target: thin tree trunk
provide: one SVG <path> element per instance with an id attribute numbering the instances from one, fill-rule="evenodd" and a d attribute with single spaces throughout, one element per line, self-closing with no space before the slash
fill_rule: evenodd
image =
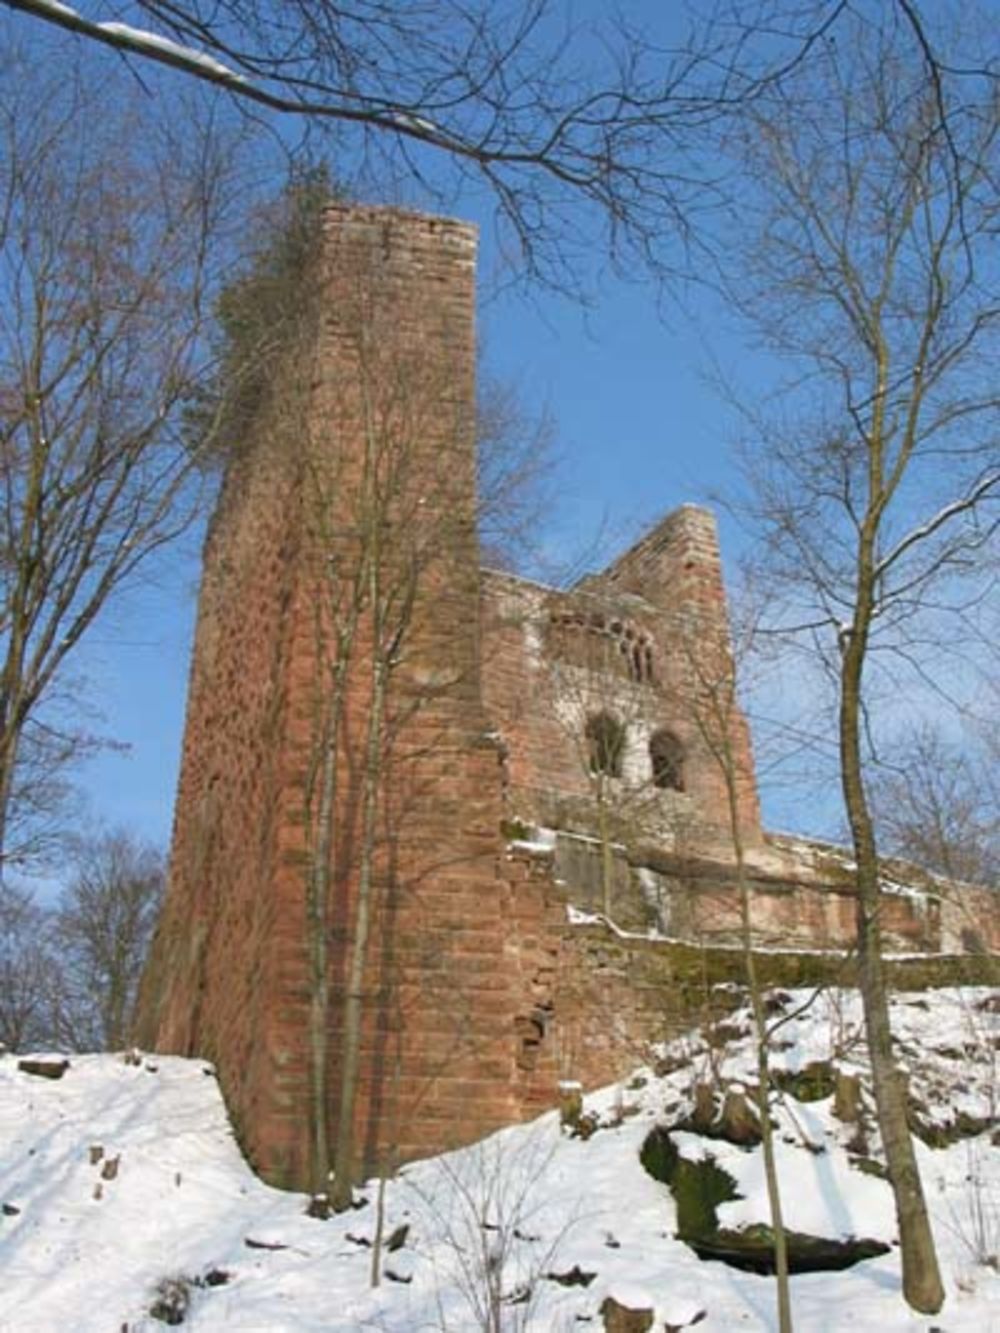
<path id="1" fill-rule="evenodd" d="M 386 1118 L 389 1131 L 384 1140 L 388 1145 L 383 1151 L 379 1172 L 379 1181 L 376 1202 L 376 1219 L 372 1245 L 372 1258 L 370 1272 L 370 1283 L 372 1287 L 380 1286 L 385 1235 L 385 1198 L 386 1182 L 395 1174 L 397 1167 L 397 1145 L 399 1137 L 399 1096 L 401 1072 L 401 1049 L 402 1015 L 398 988 L 393 984 L 391 993 L 394 1024 L 391 1047 L 392 1055 L 390 1088 L 388 1102 L 389 1112 Z M 388 873 L 390 885 L 395 883 L 395 869 L 391 866 Z M 387 979 L 383 976 L 383 986 Z"/>
<path id="2" fill-rule="evenodd" d="M 887 986 L 882 953 L 878 857 L 875 836 L 864 785 L 861 757 L 861 696 L 863 668 L 874 598 L 873 539 L 866 529 L 859 548 L 857 601 L 853 625 L 843 642 L 839 723 L 842 785 L 856 863 L 859 972 L 878 1121 L 891 1186 L 893 1190 L 899 1233 L 904 1298 L 913 1309 L 926 1314 L 937 1313 L 944 1301 L 944 1291 L 907 1117 L 906 1082 L 893 1057 Z"/>
<path id="3" fill-rule="evenodd" d="M 24 696 L 25 677 L 29 670 L 27 660 L 30 617 L 29 606 L 34 573 L 39 569 L 35 545 L 42 504 L 45 452 L 39 443 L 44 437 L 36 403 L 33 413 L 31 463 L 17 539 L 13 586 L 8 595 L 8 604 L 4 609 L 4 617 L 9 627 L 7 648 L 0 681 L 0 878 L 4 873 L 8 851 L 7 839 L 13 795 L 16 764 L 26 712 Z"/>
<path id="4" fill-rule="evenodd" d="M 606 787 L 606 776 L 602 773 L 598 775 L 597 794 L 601 863 L 602 909 L 604 915 L 610 922 L 611 918 L 613 897 L 613 857 L 610 842 Z"/>
<path id="5" fill-rule="evenodd" d="M 745 851 L 738 807 L 738 775 L 735 770 L 727 726 L 724 718 L 721 740 L 731 838 L 736 865 L 740 910 L 743 956 L 754 1022 L 757 1072 L 757 1106 L 761 1131 L 766 1183 L 774 1242 L 776 1293 L 779 1333 L 792 1333 L 793 1325 L 790 1295 L 787 1244 L 769 1103 L 770 1076 L 768 1052 L 768 1028 L 753 950 L 750 895 L 745 859 Z"/>
<path id="6" fill-rule="evenodd" d="M 328 935 L 330 886 L 335 874 L 334 818 L 336 805 L 340 727 L 345 699 L 347 672 L 357 631 L 358 599 L 355 587 L 346 616 L 337 633 L 332 689 L 321 742 L 322 749 L 319 808 L 310 860 L 307 903 L 311 981 L 309 1027 L 311 1077 L 312 1156 L 311 1175 L 313 1195 L 327 1195 L 331 1165 L 327 1124 L 329 1095 L 328 1079 L 330 996 Z M 322 676 L 325 638 L 321 631 L 318 635 L 318 652 Z"/>
<path id="7" fill-rule="evenodd" d="M 13 791 L 13 784 L 19 736 L 16 730 L 6 727 L 0 744 L 0 882 L 5 876 L 7 849 L 7 834 Z"/>
<path id="8" fill-rule="evenodd" d="M 311 983 L 310 990 L 309 1031 L 311 1076 L 312 1159 L 310 1173 L 311 1188 L 314 1198 L 326 1194 L 330 1164 L 327 1124 L 327 1087 L 329 996 L 327 929 L 328 886 L 331 873 L 332 839 L 332 816 L 335 792 L 336 750 L 338 732 L 335 699 L 331 704 L 331 713 L 323 730 L 320 784 L 320 799 L 315 838 L 311 851 L 307 905 Z"/>
<path id="9" fill-rule="evenodd" d="M 373 647 L 372 686 L 366 741 L 362 806 L 362 829 L 358 877 L 358 904 L 344 1008 L 344 1039 L 341 1074 L 340 1108 L 334 1166 L 335 1176 L 331 1201 L 334 1211 L 342 1211 L 351 1206 L 353 1181 L 354 1115 L 357 1093 L 362 1021 L 362 1003 L 373 902 L 383 718 L 385 698 L 385 668 L 377 641 Z"/>
<path id="10" fill-rule="evenodd" d="M 385 1213 L 385 1198 L 388 1170 L 384 1168 L 379 1174 L 376 1198 L 375 1225 L 372 1246 L 372 1251 L 370 1271 L 370 1286 L 375 1289 L 381 1285 L 381 1265 L 384 1235 Z"/>

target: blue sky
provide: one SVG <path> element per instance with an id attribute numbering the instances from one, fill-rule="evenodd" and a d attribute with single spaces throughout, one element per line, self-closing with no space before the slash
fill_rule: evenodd
<path id="1" fill-rule="evenodd" d="M 529 406 L 547 406 L 555 418 L 557 466 L 553 482 L 553 506 L 541 535 L 545 551 L 557 563 L 575 561 L 599 539 L 604 550 L 620 549 L 661 514 L 687 501 L 708 502 L 732 483 L 731 446 L 738 424 L 706 377 L 715 356 L 738 370 L 749 355 L 719 323 L 701 330 L 674 306 L 661 318 L 652 286 L 607 281 L 599 299 L 588 310 L 567 299 L 536 294 L 529 300 L 512 293 L 484 303 L 479 320 L 491 371 L 516 383 Z M 197 581 L 197 533 L 184 546 L 173 550 L 97 627 L 78 664 L 88 681 L 88 696 L 104 719 L 95 725 L 128 748 L 89 763 L 83 778 L 92 817 L 129 826 L 162 843 L 168 840 L 179 756 Z M 724 512 L 719 513 L 724 560 L 735 561 L 742 534 Z M 714 312 L 703 298 L 691 312 L 708 323 Z M 788 825 L 789 814 L 777 809 L 778 822 Z"/>
<path id="2" fill-rule="evenodd" d="M 603 273 L 595 255 L 587 306 L 544 290 L 493 293 L 498 253 L 487 200 L 467 196 L 455 211 L 482 224 L 481 267 L 484 291 L 479 320 L 490 371 L 517 383 L 527 404 L 546 408 L 555 420 L 559 461 L 543 545 L 555 563 L 573 561 L 599 538 L 608 552 L 623 547 L 659 515 L 686 501 L 705 502 L 733 487 L 732 446 L 740 427 L 710 377 L 717 367 L 737 381 L 763 382 L 774 369 L 751 355 L 716 300 L 696 287 L 665 303 L 651 282 Z M 86 725 L 116 744 L 82 771 L 80 813 L 85 823 L 123 824 L 163 844 L 168 841 L 177 776 L 196 596 L 200 534 L 194 531 L 183 546 L 173 548 L 95 627 L 73 664 L 93 713 Z M 768 817 L 781 826 L 817 826 L 776 787 L 768 790 Z M 669 31 L 680 8 L 644 0 L 633 0 L 627 12 Z M 732 568 L 742 545 L 736 524 L 720 512 L 724 563 Z M 152 75 L 143 70 L 144 83 L 169 106 L 180 85 L 177 76 Z M 397 183 L 395 200 L 427 207 L 414 185 Z M 576 13 L 608 15 L 607 5 L 589 0 Z"/>

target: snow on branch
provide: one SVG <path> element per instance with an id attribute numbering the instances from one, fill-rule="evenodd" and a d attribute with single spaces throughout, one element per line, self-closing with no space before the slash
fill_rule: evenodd
<path id="1" fill-rule="evenodd" d="M 1000 492 L 1000 472 L 988 472 L 963 496 L 946 505 L 924 523 L 908 532 L 879 563 L 875 572 L 877 577 L 881 577 L 912 547 L 932 536 L 959 514 L 969 511 L 995 491 Z"/>
<path id="2" fill-rule="evenodd" d="M 201 50 L 134 26 L 116 21 L 98 22 L 88 18 L 58 0 L 2 0 L 8 7 L 126 53 L 132 53 L 219 86 L 239 97 L 255 102 L 277 112 L 359 122 L 391 130 L 430 143 L 446 146 L 450 151 L 469 157 L 481 156 L 472 146 L 445 136 L 439 128 L 420 116 L 400 108 L 350 107 L 336 101 L 317 101 L 280 95 L 257 83 Z"/>

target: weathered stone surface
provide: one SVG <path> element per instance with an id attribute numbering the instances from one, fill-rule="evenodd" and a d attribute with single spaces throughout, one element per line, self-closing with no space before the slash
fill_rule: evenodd
<path id="1" fill-rule="evenodd" d="M 777 1068 L 771 1070 L 771 1079 L 779 1089 L 790 1094 L 800 1101 L 805 1102 L 823 1100 L 834 1094 L 838 1085 L 836 1072 L 830 1062 L 825 1060 L 811 1062 L 800 1069 L 792 1070 Z"/>
<path id="2" fill-rule="evenodd" d="M 594 834 L 593 783 L 583 731 L 588 711 L 615 714 L 624 727 L 621 775 L 609 803 L 614 842 L 649 843 L 669 852 L 720 851 L 731 862 L 726 789 L 722 774 L 696 723 L 698 684 L 689 657 L 695 642 L 705 671 L 721 677 L 732 669 L 722 569 L 714 516 L 702 508 L 686 505 L 662 518 L 641 540 L 601 572 L 590 575 L 567 591 L 487 570 L 482 580 L 483 695 L 508 748 L 507 772 L 513 810 L 543 824 L 588 835 Z M 729 723 L 729 740 L 740 775 L 739 818 L 748 844 L 760 843 L 762 834 L 747 724 L 737 709 Z M 556 855 L 560 873 L 575 884 L 579 906 L 600 911 L 602 894 L 600 858 L 592 845 L 561 839 Z M 615 918 L 631 928 L 649 924 L 639 886 L 629 889 L 629 857 L 616 857 L 614 868 Z M 679 756 L 669 770 L 655 770 L 656 737 L 671 736 Z M 584 678 L 601 682 L 587 690 Z"/>
<path id="3" fill-rule="evenodd" d="M 45 1059 L 25 1058 L 18 1061 L 18 1070 L 26 1074 L 51 1080 L 61 1079 L 70 1067 L 70 1061 L 66 1059 Z"/>
<path id="4" fill-rule="evenodd" d="M 835 1072 L 833 1114 L 845 1124 L 860 1124 L 863 1106 L 862 1101 L 860 1075 L 850 1074 L 838 1068 Z"/>
<path id="5" fill-rule="evenodd" d="M 724 674 L 731 666 L 720 555 L 712 514 L 688 505 L 667 516 L 608 568 L 563 591 L 480 570 L 475 511 L 475 229 L 460 222 L 388 209 L 332 205 L 325 214 L 315 283 L 322 299 L 313 346 L 288 348 L 243 447 L 230 464 L 206 541 L 168 891 L 142 987 L 137 1037 L 144 1046 L 212 1059 L 242 1146 L 271 1182 L 308 1187 L 311 1060 L 308 1033 L 311 988 L 307 891 L 316 860 L 317 712 L 331 686 L 328 612 L 360 569 L 362 463 L 375 419 L 410 451 L 381 530 L 387 570 L 417 569 L 404 640 L 392 663 L 388 725 L 393 761 L 379 780 L 372 946 L 365 961 L 355 1142 L 364 1171 L 456 1146 L 554 1105 L 561 1077 L 599 1086 L 633 1067 L 644 1042 L 668 1037 L 695 1013 L 724 1014 L 734 1001 L 712 988 L 744 978 L 739 951 L 703 946 L 731 941 L 739 921 L 722 778 L 692 720 L 697 693 L 688 655 L 694 634 L 701 661 Z M 748 728 L 736 712 L 729 735 L 740 772 L 738 812 L 751 861 L 754 918 L 766 943 L 848 944 L 853 927 L 852 887 L 837 860 L 811 866 L 761 833 Z M 349 955 L 358 915 L 365 718 L 370 717 L 371 643 L 363 634 L 346 673 L 336 756 L 340 783 L 332 813 L 328 1087 L 339 1086 Z M 567 903 L 594 907 L 602 891 L 589 763 L 579 750 L 588 702 L 567 692 L 581 672 L 627 713 L 620 791 L 639 791 L 646 811 L 637 831 L 623 813 L 614 814 L 613 913 L 642 930 L 656 924 L 691 945 L 624 937 L 608 925 L 568 925 Z M 886 900 L 885 931 L 918 948 L 946 939 L 947 904 L 897 895 Z M 796 985 L 842 976 L 842 958 L 769 949 L 760 966 L 765 984 Z M 532 841 L 538 823 L 564 830 L 555 847 Z M 928 961 L 926 975 L 957 980 L 958 967 Z M 558 868 L 572 865 L 577 887 L 560 883 Z"/>
<path id="6" fill-rule="evenodd" d="M 907 1119 L 911 1132 L 930 1148 L 943 1148 L 963 1139 L 976 1137 L 996 1127 L 1000 1116 L 973 1116 L 961 1110 L 946 1120 L 938 1119 L 926 1105 L 911 1096 L 907 1105 Z"/>
<path id="7" fill-rule="evenodd" d="M 890 1245 L 873 1239 L 859 1238 L 837 1239 L 818 1237 L 793 1231 L 786 1231 L 789 1274 L 843 1270 L 857 1263 L 890 1252 Z M 768 1275 L 775 1273 L 774 1235 L 770 1227 L 762 1224 L 737 1230 L 720 1229 L 712 1237 L 703 1239 L 684 1238 L 702 1260 L 718 1260 L 738 1269 Z"/>
<path id="8" fill-rule="evenodd" d="M 579 1124 L 583 1111 L 583 1092 L 582 1085 L 577 1081 L 561 1080 L 558 1087 L 559 1101 L 560 1124 L 564 1127 L 574 1129 Z"/>
<path id="9" fill-rule="evenodd" d="M 602 1303 L 600 1309 L 605 1333 L 646 1333 L 653 1327 L 654 1313 L 651 1308 L 633 1308 L 619 1302 L 613 1295 L 609 1295 Z"/>
<path id="10" fill-rule="evenodd" d="M 594 1280 L 597 1275 L 596 1272 L 582 1270 L 577 1264 L 570 1269 L 562 1272 L 552 1271 L 545 1274 L 546 1279 L 564 1287 L 588 1287 Z"/>
<path id="11" fill-rule="evenodd" d="M 765 1274 L 775 1272 L 774 1235 L 768 1224 L 758 1224 L 736 1229 L 723 1229 L 718 1224 L 717 1211 L 719 1204 L 740 1198 L 733 1179 L 709 1154 L 695 1163 L 681 1156 L 666 1129 L 657 1126 L 647 1137 L 641 1153 L 642 1164 L 653 1178 L 669 1186 L 677 1205 L 677 1234 L 701 1259 L 721 1261 L 740 1269 Z M 790 1273 L 840 1270 L 868 1258 L 888 1252 L 890 1247 L 882 1242 L 865 1238 L 831 1239 L 788 1230 L 785 1235 Z"/>
<path id="12" fill-rule="evenodd" d="M 244 1147 L 256 1166 L 275 1183 L 307 1184 L 311 1071 L 307 1033 L 310 981 L 306 895 L 311 869 L 309 792 L 315 792 L 316 701 L 330 685 L 316 616 L 358 564 L 361 467 L 370 412 L 380 413 L 409 450 L 386 522 L 386 561 L 409 561 L 415 535 L 424 540 L 401 659 L 394 667 L 390 700 L 392 780 L 380 780 L 372 944 L 366 959 L 355 1141 L 365 1170 L 452 1147 L 552 1104 L 570 1045 L 557 1035 L 552 995 L 561 963 L 566 901 L 543 857 L 506 852 L 504 747 L 482 702 L 478 556 L 474 517 L 475 230 L 467 224 L 393 210 L 333 206 L 324 218 L 323 315 L 313 362 L 281 368 L 301 398 L 269 405 L 229 470 L 207 540 L 168 893 L 142 990 L 139 1037 L 148 1046 L 211 1058 Z M 331 849 L 329 1087 L 339 1087 L 347 964 L 357 916 L 364 722 L 369 713 L 370 651 L 362 637 L 346 678 Z M 316 488 L 327 484 L 319 518 Z"/>
<path id="13" fill-rule="evenodd" d="M 741 1146 L 754 1146 L 760 1142 L 761 1136 L 756 1106 L 751 1102 L 748 1092 L 741 1087 L 730 1086 L 719 1092 L 711 1083 L 699 1082 L 693 1088 L 693 1106 L 689 1116 L 674 1127 L 699 1134 L 706 1138 L 722 1140 Z"/>
<path id="14" fill-rule="evenodd" d="M 721 1118 L 721 1136 L 731 1142 L 740 1146 L 754 1146 L 762 1140 L 759 1120 L 755 1106 L 751 1102 L 747 1093 L 743 1090 L 730 1087 L 726 1089 Z"/>
<path id="15" fill-rule="evenodd" d="M 705 1134 L 711 1133 L 717 1119 L 717 1102 L 716 1089 L 712 1084 L 704 1082 L 698 1082 L 693 1089 L 693 1106 L 689 1121 L 690 1126 L 694 1132 Z"/>

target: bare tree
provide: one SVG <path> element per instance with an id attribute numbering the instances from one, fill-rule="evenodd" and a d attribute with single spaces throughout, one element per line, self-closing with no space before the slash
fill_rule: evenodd
<path id="1" fill-rule="evenodd" d="M 53 987 L 55 958 L 49 943 L 49 916 L 24 889 L 2 882 L 0 886 L 0 1045 L 14 1052 L 53 1042 Z"/>
<path id="2" fill-rule="evenodd" d="M 83 85 L 70 64 L 54 78 L 41 51 L 8 51 L 0 75 L 0 771 L 0 866 L 28 855 L 30 839 L 16 823 L 32 825 L 31 802 L 44 808 L 61 771 L 88 740 L 76 727 L 58 727 L 51 711 L 71 654 L 110 599 L 147 559 L 183 531 L 197 510 L 201 482 L 195 458 L 182 436 L 181 419 L 204 359 L 203 332 L 221 218 L 229 202 L 230 166 L 218 141 L 191 122 L 178 132 L 154 116 L 143 103 Z"/>
<path id="3" fill-rule="evenodd" d="M 339 401 L 340 410 L 353 414 L 362 435 L 359 457 L 314 449 L 306 470 L 317 551 L 321 552 L 320 599 L 316 616 L 317 678 L 317 817 L 309 822 L 318 835 L 310 864 L 323 875 L 325 893 L 351 882 L 356 886 L 342 992 L 342 1016 L 331 1205 L 339 1211 L 351 1205 L 357 1170 L 356 1126 L 364 1000 L 377 986 L 383 1008 L 392 1008 L 396 981 L 388 962 L 371 957 L 376 923 L 389 919 L 399 895 L 416 887 L 401 880 L 397 867 L 399 841 L 408 831 L 414 800 L 420 800 L 420 758 L 440 748 L 434 705 L 466 684 L 438 647 L 431 666 L 424 665 L 413 633 L 415 609 L 430 597 L 447 596 L 449 571 L 475 559 L 475 510 L 463 476 L 474 430 L 461 397 L 451 394 L 452 366 L 441 362 L 438 348 L 398 339 L 392 326 L 394 308 L 382 288 L 383 276 L 375 262 L 359 269 L 339 290 L 349 307 L 338 312 L 342 336 L 348 341 L 357 381 L 349 402 Z"/>
<path id="4" fill-rule="evenodd" d="M 904 1296 L 918 1311 L 935 1312 L 945 1298 L 907 1122 L 905 1080 L 893 1053 L 882 951 L 878 853 L 866 771 L 866 748 L 877 724 L 880 663 L 928 671 L 925 644 L 945 641 L 942 617 L 955 616 L 951 634 L 965 638 L 969 609 L 985 593 L 990 572 L 982 557 L 996 533 L 998 498 L 995 367 L 1000 316 L 1000 285 L 993 249 L 999 208 L 997 102 L 989 79 L 944 83 L 929 70 L 923 49 L 893 14 L 861 12 L 847 39 L 828 44 L 806 80 L 788 82 L 778 96 L 763 100 L 740 143 L 753 177 L 741 210 L 740 235 L 754 238 L 752 265 L 733 295 L 767 344 L 795 364 L 794 424 L 776 422 L 753 462 L 759 517 L 769 541 L 781 629 L 794 630 L 821 654 L 836 688 L 842 789 L 855 857 L 860 968 L 879 1124 L 899 1220 Z"/>
<path id="5" fill-rule="evenodd" d="M 224 506 L 227 486 L 239 486 L 241 469 L 263 451 L 274 451 L 305 490 L 308 527 L 328 528 L 333 479 L 317 469 L 314 454 L 323 452 L 314 435 L 311 413 L 317 361 L 318 295 L 321 288 L 322 212 L 334 192 L 324 165 L 294 173 L 278 196 L 259 208 L 250 218 L 250 241 L 245 264 L 230 276 L 217 302 L 216 349 L 212 375 L 203 386 L 186 423 L 204 458 L 224 474 L 219 506 Z M 305 884 L 305 927 L 309 974 L 309 1174 L 315 1209 L 325 1210 L 331 1165 L 330 1126 L 330 1029 L 333 1010 L 330 937 L 337 869 L 334 859 L 338 778 L 338 744 L 357 605 L 350 603 L 343 624 L 331 623 L 326 584 L 330 571 L 320 560 L 312 606 L 315 618 L 307 766 L 304 787 L 306 851 Z"/>
<path id="6" fill-rule="evenodd" d="M 703 628 L 682 635 L 681 650 L 691 685 L 689 693 L 691 718 L 700 737 L 723 779 L 738 898 L 741 948 L 753 1023 L 757 1075 L 756 1102 L 774 1246 L 777 1315 L 780 1333 L 791 1333 L 793 1324 L 786 1231 L 783 1218 L 780 1181 L 775 1154 L 775 1129 L 771 1116 L 770 1050 L 774 1027 L 769 1023 L 764 992 L 759 978 L 755 948 L 751 885 L 747 866 L 746 841 L 741 814 L 746 784 L 753 779 L 743 766 L 735 740 L 740 717 L 738 665 L 746 662 L 751 654 L 758 616 L 750 613 L 735 640 L 735 651 L 719 636 L 706 636 Z"/>
<path id="7" fill-rule="evenodd" d="M 290 117 L 307 126 L 335 128 L 347 158 L 382 180 L 399 178 L 449 197 L 466 182 L 490 192 L 523 266 L 534 276 L 561 283 L 579 276 L 579 261 L 592 253 L 596 231 L 624 264 L 676 264 L 675 242 L 691 241 L 694 210 L 712 199 L 716 183 L 714 164 L 696 157 L 705 126 L 752 103 L 762 90 L 800 65 L 849 8 L 845 0 L 818 0 L 800 7 L 773 0 L 751 0 L 729 12 L 714 5 L 644 31 L 636 19 L 608 15 L 586 22 L 544 0 L 362 0 L 351 6 L 335 0 L 282 0 L 264 7 L 191 0 L 135 0 L 133 24 L 96 3 L 81 11 L 52 0 L 4 0 L 27 21 L 55 26 L 133 58 L 135 65 L 158 66 L 224 90 L 258 117 Z"/>
<path id="8" fill-rule="evenodd" d="M 477 498 L 477 525 L 483 564 L 497 569 L 518 569 L 537 556 L 537 539 L 551 498 L 549 485 L 553 471 L 556 427 L 552 414 L 545 408 L 534 410 L 516 384 L 492 374 L 480 355 L 477 376 L 476 428 Z"/>
<path id="9" fill-rule="evenodd" d="M 72 875 L 52 916 L 52 938 L 58 961 L 58 985 L 54 1023 L 61 1044 L 77 1050 L 116 1050 L 128 1044 L 138 986 L 161 901 L 164 882 L 164 859 L 161 851 L 120 829 L 80 845 L 72 864 Z"/>
<path id="10" fill-rule="evenodd" d="M 939 733 L 924 726 L 883 754 L 872 793 L 877 824 L 886 850 L 948 878 L 987 885 L 996 884 L 1000 878 L 1000 776 L 989 755 L 978 753 L 975 748 L 947 742 Z"/>
<path id="11" fill-rule="evenodd" d="M 73 837 L 72 777 L 80 763 L 93 753 L 115 747 L 107 738 L 91 736 L 81 725 L 82 691 L 72 679 L 66 687 L 49 691 L 44 716 L 28 714 L 19 743 L 6 822 L 2 868 L 57 874 L 67 843 Z"/>
<path id="12" fill-rule="evenodd" d="M 412 667 L 414 608 L 443 582 L 442 571 L 455 560 L 475 558 L 476 544 L 470 530 L 486 537 L 495 558 L 514 560 L 530 541 L 538 485 L 545 472 L 549 429 L 544 417 L 537 425 L 514 395 L 493 379 L 479 396 L 475 423 L 466 420 L 460 404 L 451 404 L 451 366 L 443 367 L 436 348 L 398 346 L 375 270 L 355 273 L 354 300 L 343 320 L 358 374 L 358 419 L 363 443 L 359 460 L 333 457 L 313 438 L 306 482 L 314 540 L 323 558 L 315 620 L 317 675 L 315 742 L 309 808 L 311 940 L 319 941 L 331 918 L 331 892 L 352 876 L 358 889 L 342 994 L 342 1032 L 333 1142 L 331 1206 L 339 1212 L 351 1206 L 357 1174 L 356 1125 L 365 996 L 374 990 L 370 974 L 375 967 L 383 1006 L 399 1017 L 398 983 L 386 959 L 373 959 L 376 925 L 390 916 L 400 895 L 419 887 L 402 881 L 396 867 L 398 838 L 407 830 L 414 793 L 412 767 L 422 754 L 448 748 L 432 722 L 428 735 L 422 715 L 433 715 L 435 703 L 467 684 L 446 666 L 425 676 Z M 314 946 L 314 1064 L 324 1057 L 330 1013 L 327 949 Z M 473 427 L 477 435 L 477 495 L 471 508 L 457 478 Z M 407 732 L 416 721 L 425 732 L 416 752 Z M 378 1166 L 382 1179 L 395 1168 L 391 1152 Z M 440 447 L 429 455 L 425 442 L 436 437 Z M 313 1113 L 322 1115 L 318 1090 Z M 360 732 L 352 715 L 365 717 Z"/>
<path id="13" fill-rule="evenodd" d="M 555 1227 L 547 1213 L 542 1183 L 559 1141 L 539 1128 L 526 1136 L 496 1135 L 464 1150 L 436 1159 L 433 1178 L 406 1180 L 411 1209 L 429 1234 L 439 1237 L 429 1257 L 442 1279 L 442 1290 L 452 1289 L 457 1297 L 457 1312 L 440 1305 L 437 1313 L 443 1333 L 456 1327 L 474 1329 L 479 1333 L 524 1333 L 538 1326 L 543 1277 L 556 1263 L 559 1249 L 580 1219 L 572 1214 L 558 1217 Z"/>

